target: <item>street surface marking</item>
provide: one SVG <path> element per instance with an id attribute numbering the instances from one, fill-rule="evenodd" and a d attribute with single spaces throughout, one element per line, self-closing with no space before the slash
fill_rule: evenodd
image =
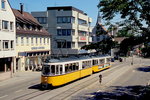
<path id="1" fill-rule="evenodd" d="M 96 95 L 84 95 L 87 97 L 94 97 Z"/>
<path id="2" fill-rule="evenodd" d="M 18 90 L 14 92 L 17 93 L 23 91 L 22 89 Z"/>
<path id="3" fill-rule="evenodd" d="M 101 90 L 96 91 L 99 92 L 101 92 Z"/>
<path id="4" fill-rule="evenodd" d="M 1 96 L 0 99 L 7 97 L 9 95 L 3 95 L 5 96 Z"/>

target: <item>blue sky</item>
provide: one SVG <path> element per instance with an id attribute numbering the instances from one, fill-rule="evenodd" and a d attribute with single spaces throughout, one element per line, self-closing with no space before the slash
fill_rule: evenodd
<path id="1" fill-rule="evenodd" d="M 84 11 L 84 12 L 88 14 L 88 16 L 92 18 L 93 19 L 92 26 L 94 26 L 97 20 L 97 16 L 98 12 L 97 4 L 99 3 L 99 0 L 9 0 L 10 3 L 12 8 L 19 9 L 19 3 L 23 3 L 24 5 L 24 10 L 28 12 L 37 11 L 44 11 L 48 8 L 46 7 L 59 6 L 72 6 Z"/>

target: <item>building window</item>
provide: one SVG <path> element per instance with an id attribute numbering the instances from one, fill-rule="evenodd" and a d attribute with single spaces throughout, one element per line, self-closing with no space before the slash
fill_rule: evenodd
<path id="1" fill-rule="evenodd" d="M 16 37 L 16 45 L 18 45 L 18 37 Z"/>
<path id="2" fill-rule="evenodd" d="M 29 37 L 26 37 L 26 42 L 28 46 L 29 44 Z"/>
<path id="3" fill-rule="evenodd" d="M 3 50 L 9 50 L 9 41 L 5 41 L 4 39 L 3 44 Z"/>
<path id="4" fill-rule="evenodd" d="M 74 47 L 75 49 L 75 42 L 73 42 L 71 44 L 73 49 Z"/>
<path id="5" fill-rule="evenodd" d="M 2 9 L 6 9 L 6 2 L 7 1 L 3 0 L 1 1 L 1 5 Z"/>
<path id="6" fill-rule="evenodd" d="M 67 48 L 71 48 L 71 42 L 67 42 Z"/>
<path id="7" fill-rule="evenodd" d="M 38 38 L 36 38 L 36 44 L 38 44 Z"/>
<path id="8" fill-rule="evenodd" d="M 36 17 L 36 18 L 40 24 L 46 24 L 47 22 L 47 18 L 45 17 Z"/>
<path id="9" fill-rule="evenodd" d="M 57 17 L 57 23 L 71 23 L 71 17 L 65 16 L 61 17 L 63 16 L 59 17 Z"/>
<path id="10" fill-rule="evenodd" d="M 86 33 L 88 32 L 79 30 L 78 33 L 79 36 L 86 36 L 88 34 Z"/>
<path id="11" fill-rule="evenodd" d="M 12 32 L 14 28 L 13 23 L 14 22 L 10 22 L 10 29 Z"/>
<path id="12" fill-rule="evenodd" d="M 2 24 L 2 29 L 7 30 L 8 30 L 8 21 L 4 21 L 3 19 Z"/>
<path id="13" fill-rule="evenodd" d="M 33 36 L 31 39 L 31 43 L 33 46 Z"/>
<path id="14" fill-rule="evenodd" d="M 86 21 L 82 19 L 78 19 L 78 23 L 79 25 L 83 25 L 87 26 L 87 21 Z"/>
<path id="15" fill-rule="evenodd" d="M 61 41 L 63 42 L 60 41 L 58 42 L 57 43 L 57 48 L 71 48 L 71 42 Z"/>
<path id="16" fill-rule="evenodd" d="M 71 23 L 75 23 L 75 17 L 71 17 Z"/>
<path id="17" fill-rule="evenodd" d="M 21 45 L 25 44 L 24 43 L 24 37 L 21 37 Z"/>
<path id="18" fill-rule="evenodd" d="M 45 37 L 44 39 L 44 45 L 46 42 Z"/>
<path id="19" fill-rule="evenodd" d="M 14 41 L 12 39 L 11 43 L 10 47 L 12 48 L 10 49 L 14 49 Z"/>
<path id="20" fill-rule="evenodd" d="M 49 38 L 47 38 L 47 44 L 49 44 Z"/>
<path id="21" fill-rule="evenodd" d="M 40 44 L 42 44 L 42 38 L 40 38 Z"/>
<path id="22" fill-rule="evenodd" d="M 57 29 L 57 35 L 60 36 L 71 36 L 71 29 Z"/>

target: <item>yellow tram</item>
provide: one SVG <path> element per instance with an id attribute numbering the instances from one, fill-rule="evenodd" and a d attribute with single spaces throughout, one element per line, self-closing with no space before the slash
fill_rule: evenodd
<path id="1" fill-rule="evenodd" d="M 103 57 L 84 57 L 73 59 L 67 59 L 55 60 L 51 60 L 47 63 L 44 63 L 42 67 L 42 68 L 41 82 L 42 88 L 47 88 L 49 86 L 60 86 L 62 85 L 78 79 L 92 74 L 93 72 L 97 72 L 111 67 L 111 66 L 110 62 L 111 58 L 110 56 L 105 56 Z"/>

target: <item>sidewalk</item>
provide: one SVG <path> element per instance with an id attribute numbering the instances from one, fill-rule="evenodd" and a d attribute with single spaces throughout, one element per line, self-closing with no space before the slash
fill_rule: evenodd
<path id="1" fill-rule="evenodd" d="M 24 80 L 29 80 L 37 78 L 39 78 L 40 81 L 41 72 L 17 72 L 13 74 L 15 75 L 11 78 L 1 81 L 0 82 L 0 86 L 7 85 L 14 83 L 14 84 L 18 82 L 20 82 Z"/>

